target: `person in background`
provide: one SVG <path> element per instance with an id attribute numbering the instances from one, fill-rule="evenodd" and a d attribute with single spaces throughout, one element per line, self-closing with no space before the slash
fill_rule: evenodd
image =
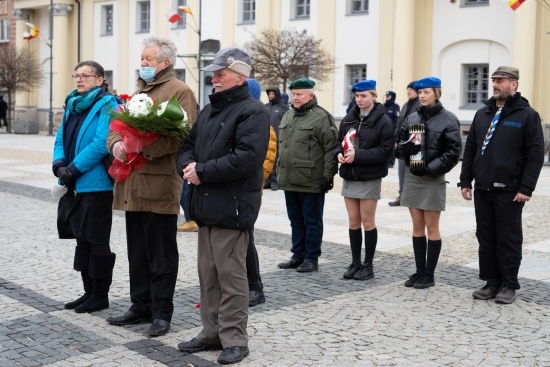
<path id="1" fill-rule="evenodd" d="M 107 322 L 113 325 L 125 325 L 153 321 L 148 332 L 150 336 L 160 336 L 169 332 L 174 307 L 173 300 L 179 264 L 179 255 L 176 238 L 177 228 L 177 217 L 180 212 L 180 201 L 183 183 L 180 175 L 176 170 L 176 155 L 183 142 L 175 136 L 161 136 L 151 144 L 144 147 L 141 153 L 147 160 L 147 164 L 138 171 L 133 170 L 127 179 L 115 182 L 113 209 L 125 211 L 128 258 L 129 263 L 131 307 L 124 315 L 108 317 Z M 174 42 L 166 38 L 151 35 L 142 41 L 141 63 L 136 94 L 143 93 L 160 102 L 169 101 L 174 95 L 192 123 L 196 120 L 196 99 L 191 89 L 183 82 L 175 78 L 173 65 L 176 61 L 177 50 Z M 126 161 L 127 154 L 121 135 L 110 130 L 107 141 L 108 150 L 120 161 Z"/>
<path id="2" fill-rule="evenodd" d="M 396 97 L 396 93 L 392 91 L 387 91 L 385 96 L 386 100 L 384 105 L 385 107 L 385 112 L 392 122 L 393 129 L 395 134 L 398 124 L 400 109 L 399 105 L 395 103 Z M 395 161 L 395 157 L 394 150 L 393 148 L 388 162 L 389 168 L 393 168 Z"/>
<path id="3" fill-rule="evenodd" d="M 2 128 L 3 124 L 6 128 L 6 132 L 10 132 L 8 131 L 7 114 L 8 106 L 6 102 L 3 99 L 3 95 L 0 95 L 0 130 L 2 130 Z"/>
<path id="4" fill-rule="evenodd" d="M 413 287 L 419 289 L 427 288 L 435 285 L 434 274 L 442 246 L 439 224 L 441 212 L 445 210 L 446 198 L 446 186 L 445 175 L 458 163 L 461 147 L 460 126 L 458 118 L 452 113 L 444 109 L 440 101 L 441 93 L 441 80 L 435 77 L 429 77 L 418 80 L 414 85 L 414 89 L 419 93 L 420 106 L 416 112 L 406 118 L 398 134 L 399 143 L 395 151 L 396 157 L 404 160 L 409 169 L 405 174 L 405 183 L 401 199 L 401 206 L 409 207 L 413 225 L 412 241 L 416 266 L 416 272 L 403 284 L 407 287 Z M 425 136 L 423 146 L 410 140 L 411 133 L 410 126 L 419 124 L 424 126 Z M 410 164 L 411 157 L 422 151 L 423 155 L 423 164 Z"/>
<path id="5" fill-rule="evenodd" d="M 417 92 L 413 89 L 414 83 L 417 81 L 413 81 L 408 84 L 406 89 L 408 100 L 403 106 L 401 111 L 399 115 L 398 125 L 396 129 L 396 140 L 398 134 L 405 119 L 413 113 L 415 113 L 420 104 Z M 398 159 L 398 174 L 399 184 L 398 197 L 393 201 L 388 203 L 389 206 L 400 206 L 400 200 L 403 189 L 405 174 L 406 165 L 404 160 Z"/>
<path id="6" fill-rule="evenodd" d="M 264 303 L 266 299 L 263 290 L 263 285 L 260 274 L 259 261 L 254 239 L 254 229 L 252 228 L 249 232 L 249 241 L 246 258 L 248 285 L 249 283 L 249 307 L 253 307 L 261 303 Z M 270 174 L 273 170 L 277 149 L 277 140 L 275 131 L 272 125 L 270 128 L 270 138 L 267 153 L 263 165 L 264 174 L 263 180 L 264 184 Z M 257 100 L 260 100 L 261 90 L 260 84 L 254 79 L 247 79 L 249 87 L 249 92 L 252 97 Z"/>
<path id="7" fill-rule="evenodd" d="M 289 95 L 286 93 L 281 93 L 281 102 L 287 106 L 289 105 Z"/>
<path id="8" fill-rule="evenodd" d="M 479 244 L 479 278 L 487 282 L 482 288 L 473 292 L 473 298 L 483 300 L 495 298 L 495 303 L 510 304 L 515 300 L 516 292 L 520 287 L 518 274 L 522 258 L 523 233 L 522 228 L 522 210 L 526 202 L 530 200 L 535 189 L 544 161 L 544 141 L 540 116 L 518 90 L 519 69 L 509 66 L 499 66 L 491 77 L 492 81 L 493 95 L 475 115 L 466 141 L 459 186 L 464 200 L 472 200 L 472 181 L 475 180 L 474 203 L 476 218 L 476 234 Z"/>
<path id="9" fill-rule="evenodd" d="M 337 171 L 337 163 L 333 155 L 337 143 L 338 130 L 335 125 L 333 116 L 317 104 L 317 99 L 314 93 L 315 82 L 304 77 L 291 83 L 289 87 L 292 91 L 292 108 L 284 115 L 279 128 L 279 159 L 277 163 L 277 180 L 281 189 L 285 190 L 285 200 L 292 231 L 292 258 L 277 265 L 280 269 L 296 269 L 297 272 L 306 273 L 318 270 L 318 258 L 320 257 L 323 232 L 323 211 L 326 193 L 333 188 L 333 178 Z"/>
<path id="10" fill-rule="evenodd" d="M 270 116 L 270 125 L 274 130 L 278 139 L 279 129 L 279 125 L 281 121 L 283 116 L 289 109 L 288 104 L 281 102 L 281 95 L 280 91 L 278 87 L 271 87 L 265 90 L 269 99 L 269 103 L 265 104 L 266 107 Z M 264 188 L 270 188 L 274 191 L 278 190 L 277 178 L 276 173 L 276 167 L 274 167 L 270 175 L 264 184 Z M 277 160 L 277 157 L 274 159 Z"/>
<path id="11" fill-rule="evenodd" d="M 116 256 L 110 249 L 110 237 L 112 222 L 113 185 L 102 161 L 108 153 L 105 146 L 111 118 L 108 111 L 115 110 L 120 101 L 104 90 L 104 68 L 95 61 L 83 61 L 76 66 L 72 78 L 77 87 L 65 99 L 66 110 L 55 140 L 52 167 L 53 173 L 67 189 L 66 193 L 60 198 L 58 206 L 57 226 L 60 239 L 77 239 L 73 264 L 74 270 L 80 272 L 84 290 L 84 294 L 76 300 L 65 304 L 65 309 L 73 309 L 78 313 L 98 311 L 109 307 L 108 293 L 112 282 L 112 277 Z"/>
<path id="12" fill-rule="evenodd" d="M 182 193 L 180 199 L 180 205 L 184 212 L 184 218 L 185 222 L 178 226 L 177 230 L 181 232 L 198 232 L 198 227 L 195 221 L 191 220 L 186 207 L 186 202 L 188 191 L 188 182 L 184 179 Z"/>
<path id="13" fill-rule="evenodd" d="M 380 199 L 382 180 L 388 173 L 388 158 L 393 150 L 394 140 L 394 130 L 391 121 L 387 115 L 383 105 L 377 102 L 376 81 L 372 80 L 364 80 L 352 85 L 352 92 L 355 96 L 356 106 L 345 116 L 340 125 L 338 136 L 339 145 L 335 149 L 335 157 L 340 165 L 339 174 L 344 179 L 343 183 L 342 192 L 349 219 L 349 234 L 352 258 L 352 263 L 344 274 L 345 279 L 365 280 L 374 278 L 373 263 L 377 242 L 377 231 L 375 221 L 377 202 Z M 362 235 L 361 225 L 364 229 L 365 247 L 365 261 L 361 264 Z M 355 137 L 350 139 L 352 131 L 355 131 Z"/>

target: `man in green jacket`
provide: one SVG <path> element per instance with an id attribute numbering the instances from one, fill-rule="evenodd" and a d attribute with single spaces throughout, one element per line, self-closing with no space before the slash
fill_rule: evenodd
<path id="1" fill-rule="evenodd" d="M 317 104 L 317 100 L 314 93 L 315 82 L 306 78 L 296 80 L 288 86 L 292 93 L 292 107 L 283 117 L 279 127 L 279 159 L 277 165 L 277 181 L 280 189 L 284 190 L 288 216 L 290 220 L 292 229 L 292 257 L 287 261 L 277 265 L 282 269 L 292 269 L 296 268 L 298 272 L 311 272 L 318 269 L 318 259 L 321 254 L 321 246 L 323 231 L 323 213 L 325 193 L 333 187 L 333 178 L 337 171 L 337 163 L 333 155 L 334 149 L 338 143 L 337 138 L 338 132 L 332 115 Z"/>

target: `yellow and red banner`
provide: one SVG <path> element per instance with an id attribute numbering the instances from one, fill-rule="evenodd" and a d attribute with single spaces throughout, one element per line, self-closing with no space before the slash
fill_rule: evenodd
<path id="1" fill-rule="evenodd" d="M 525 0 L 509 0 L 508 3 L 511 8 L 515 11 Z"/>

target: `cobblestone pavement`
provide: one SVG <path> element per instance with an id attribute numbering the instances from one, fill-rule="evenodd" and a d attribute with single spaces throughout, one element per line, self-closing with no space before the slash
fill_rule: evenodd
<path id="1" fill-rule="evenodd" d="M 425 290 L 406 289 L 402 284 L 415 269 L 410 241 L 411 223 L 406 208 L 392 208 L 387 205 L 397 190 L 396 168 L 383 181 L 383 198 L 378 204 L 377 219 L 379 243 L 375 261 L 375 279 L 367 282 L 343 280 L 342 275 L 350 260 L 346 211 L 339 193 L 340 181 L 326 199 L 323 252 L 318 272 L 303 275 L 278 269 L 275 264 L 290 257 L 290 228 L 286 214 L 283 192 L 266 190 L 262 210 L 256 226 L 256 237 L 267 302 L 250 309 L 248 329 L 251 353 L 239 366 L 550 366 L 550 242 L 546 225 L 550 203 L 550 168 L 544 167 L 535 195 L 524 211 L 524 256 L 520 273 L 522 286 L 514 305 L 498 305 L 491 301 L 474 301 L 470 293 L 483 284 L 477 277 L 477 250 L 473 205 L 462 199 L 456 186 L 459 171 L 459 166 L 449 174 L 447 209 L 442 215 L 443 250 L 436 274 L 436 286 Z M 63 309 L 63 304 L 82 294 L 79 274 L 72 270 L 74 241 L 57 239 L 56 222 L 57 201 L 48 192 L 54 183 L 50 163 L 53 138 L 42 135 L 25 136 L 2 134 L 0 140 L 0 366 L 215 366 L 218 352 L 203 352 L 191 355 L 180 352 L 176 344 L 194 338 L 200 329 L 200 320 L 195 308 L 199 293 L 196 265 L 197 233 L 179 233 L 180 268 L 175 298 L 175 312 L 170 333 L 157 339 L 147 336 L 148 324 L 117 327 L 109 325 L 104 319 L 125 312 L 130 305 L 124 217 L 119 211 L 114 215 L 111 246 L 117 255 L 109 309 L 89 314 L 79 314 Z"/>

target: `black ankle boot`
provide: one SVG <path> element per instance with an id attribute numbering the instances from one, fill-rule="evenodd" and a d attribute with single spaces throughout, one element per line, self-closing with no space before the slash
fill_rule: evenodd
<path id="1" fill-rule="evenodd" d="M 116 257 L 115 253 L 112 253 L 107 256 L 98 256 L 92 255 L 90 265 L 90 276 L 93 280 L 92 294 L 89 299 L 79 306 L 75 308 L 75 312 L 79 313 L 92 312 L 101 310 L 109 307 L 108 293 L 112 282 L 112 273 Z"/>
<path id="2" fill-rule="evenodd" d="M 74 309 L 87 301 L 91 296 L 93 285 L 93 279 L 88 276 L 88 271 L 80 271 L 83 283 L 84 291 L 85 291 L 84 295 L 77 299 L 71 302 L 65 304 L 64 307 L 66 309 Z"/>

